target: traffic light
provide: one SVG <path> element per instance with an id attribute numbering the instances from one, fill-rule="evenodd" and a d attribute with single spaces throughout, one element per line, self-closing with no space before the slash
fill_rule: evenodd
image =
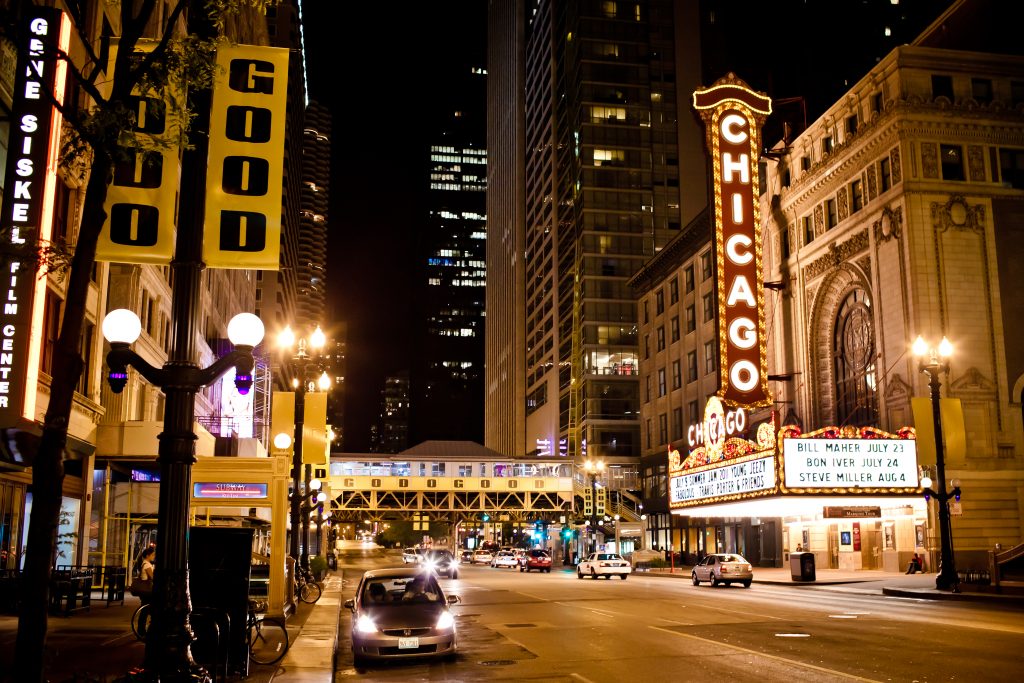
<path id="1" fill-rule="evenodd" d="M 593 497 L 593 489 L 589 487 L 584 489 L 584 515 L 588 517 L 593 515 L 594 502 Z"/>
<path id="2" fill-rule="evenodd" d="M 564 541 L 571 541 L 573 534 L 573 529 L 567 526 L 564 526 L 561 531 L 561 535 Z"/>
<path id="3" fill-rule="evenodd" d="M 485 512 L 482 516 L 482 521 L 484 522 L 488 522 L 490 519 L 490 515 L 486 513 Z"/>
<path id="4" fill-rule="evenodd" d="M 598 487 L 596 493 L 596 510 L 595 512 L 597 516 L 602 516 L 606 514 L 607 500 L 607 489 L 603 487 Z"/>

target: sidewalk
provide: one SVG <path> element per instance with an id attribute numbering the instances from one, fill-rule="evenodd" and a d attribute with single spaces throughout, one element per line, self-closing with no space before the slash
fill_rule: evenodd
<path id="1" fill-rule="evenodd" d="M 908 575 L 902 573 L 871 570 L 857 571 L 822 569 L 816 570 L 816 580 L 812 582 L 794 581 L 789 568 L 768 568 L 754 567 L 754 584 L 761 584 L 809 587 L 834 586 L 847 586 L 856 591 L 900 597 L 943 600 L 953 600 L 998 603 L 1024 607 L 1024 595 L 996 593 L 968 584 L 963 584 L 961 593 L 936 590 L 934 573 L 923 573 Z M 673 572 L 668 569 L 654 569 L 638 573 L 642 575 L 690 580 L 692 567 L 676 567 Z"/>
<path id="2" fill-rule="evenodd" d="M 113 683 L 141 666 L 144 659 L 145 644 L 136 639 L 130 628 L 131 616 L 140 604 L 138 598 L 127 595 L 123 605 L 114 603 L 107 607 L 105 602 L 94 600 L 90 610 L 76 613 L 69 617 L 49 616 L 45 676 L 51 683 L 81 682 Z M 327 574 L 321 599 L 311 606 L 302 602 L 287 623 L 290 647 L 284 658 L 274 666 L 250 665 L 249 676 L 243 680 L 235 677 L 229 680 L 250 683 L 327 683 L 332 682 L 342 599 L 342 576 L 340 571 Z M 17 615 L 0 613 L 0 682 L 7 683 L 13 660 L 17 634 Z"/>

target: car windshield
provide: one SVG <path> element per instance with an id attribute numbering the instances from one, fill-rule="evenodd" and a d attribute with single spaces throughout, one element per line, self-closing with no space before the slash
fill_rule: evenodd
<path id="1" fill-rule="evenodd" d="M 416 576 L 382 577 L 367 579 L 362 591 L 362 600 L 364 605 L 395 605 L 413 603 L 436 603 L 442 601 L 442 594 L 438 585 L 432 576 L 420 575 Z"/>

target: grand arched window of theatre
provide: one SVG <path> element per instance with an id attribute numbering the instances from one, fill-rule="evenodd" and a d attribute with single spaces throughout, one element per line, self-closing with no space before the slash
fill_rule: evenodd
<path id="1" fill-rule="evenodd" d="M 839 425 L 875 425 L 878 421 L 876 350 L 875 336 L 870 299 L 866 291 L 858 287 L 849 291 L 837 310 L 833 335 L 833 361 L 834 367 L 836 420 Z"/>

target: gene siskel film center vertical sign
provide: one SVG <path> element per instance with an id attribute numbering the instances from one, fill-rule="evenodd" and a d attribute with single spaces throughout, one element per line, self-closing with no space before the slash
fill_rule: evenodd
<path id="1" fill-rule="evenodd" d="M 17 59 L 0 227 L 3 256 L 1 261 L 3 306 L 0 312 L 0 429 L 16 427 L 21 423 L 34 420 L 46 278 L 39 276 L 38 246 L 51 240 L 62 117 L 53 101 L 63 102 L 67 65 L 57 57 L 58 51 L 66 54 L 70 40 L 71 25 L 64 13 L 56 8 L 29 6 L 18 31 Z"/>
<path id="2" fill-rule="evenodd" d="M 766 340 L 761 235 L 758 194 L 758 162 L 760 154 L 760 127 L 771 112 L 771 99 L 752 90 L 741 80 L 730 73 L 710 87 L 694 92 L 694 105 L 705 122 L 713 169 L 720 364 L 720 381 L 717 395 L 729 405 L 748 407 L 769 406 L 772 401 L 767 382 Z"/>

